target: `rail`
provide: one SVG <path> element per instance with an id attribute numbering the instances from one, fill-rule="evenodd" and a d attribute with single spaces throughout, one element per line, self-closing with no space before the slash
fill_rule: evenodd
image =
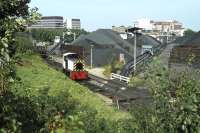
<path id="1" fill-rule="evenodd" d="M 121 81 L 126 81 L 124 82 L 129 83 L 130 82 L 130 78 L 128 77 L 122 76 L 118 74 L 112 73 L 111 74 L 111 80 L 114 79 L 119 79 Z"/>

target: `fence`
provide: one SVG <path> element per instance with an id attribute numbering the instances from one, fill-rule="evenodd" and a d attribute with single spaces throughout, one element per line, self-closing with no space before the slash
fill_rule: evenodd
<path id="1" fill-rule="evenodd" d="M 126 81 L 124 82 L 129 83 L 130 82 L 130 78 L 128 77 L 122 76 L 118 74 L 112 73 L 111 74 L 111 79 L 119 79 L 121 81 Z"/>

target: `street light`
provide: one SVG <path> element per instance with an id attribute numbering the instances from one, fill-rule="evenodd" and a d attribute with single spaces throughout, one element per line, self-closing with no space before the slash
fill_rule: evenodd
<path id="1" fill-rule="evenodd" d="M 135 23 L 133 28 L 128 29 L 127 32 L 130 32 L 134 34 L 134 73 L 136 70 L 136 63 L 137 49 L 137 43 L 136 45 L 137 41 L 137 34 L 140 34 L 136 31 L 143 29 L 142 28 L 136 27 L 136 23 Z"/>
<path id="2" fill-rule="evenodd" d="M 91 52 L 90 50 L 91 56 L 90 62 L 91 68 L 92 70 L 93 64 L 93 49 L 94 45 L 90 45 L 91 47 Z"/>
<path id="3" fill-rule="evenodd" d="M 136 37 L 137 37 L 136 33 L 137 33 L 136 29 L 134 32 L 135 33 L 134 36 L 135 36 L 134 41 L 134 73 L 136 70 L 136 59 L 137 53 L 136 55 L 137 49 L 136 51 L 137 46 L 136 48 L 137 39 Z M 134 27 L 135 29 L 135 24 L 134 23 Z"/>

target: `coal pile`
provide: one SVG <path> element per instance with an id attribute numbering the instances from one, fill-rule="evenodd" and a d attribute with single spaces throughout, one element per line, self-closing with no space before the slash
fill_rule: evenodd
<path id="1" fill-rule="evenodd" d="M 196 32 L 198 33 L 194 33 L 191 35 L 180 37 L 175 40 L 174 43 L 179 43 L 181 45 L 200 45 L 200 32 Z"/>
<path id="2" fill-rule="evenodd" d="M 177 41 L 182 45 L 173 48 L 172 53 L 171 51 L 170 61 L 171 65 L 173 63 L 183 64 L 187 65 L 191 63 L 192 67 L 199 68 L 200 68 L 200 32 L 197 32 L 192 35 L 180 38 Z M 191 62 L 188 60 L 192 60 Z"/>
<path id="3" fill-rule="evenodd" d="M 90 54 L 91 46 L 93 46 L 93 65 L 96 66 L 104 66 L 111 63 L 114 60 L 119 60 L 120 54 L 124 54 L 125 62 L 127 62 L 132 59 L 133 59 L 134 51 L 133 53 L 134 38 L 127 40 L 122 39 L 120 35 L 116 32 L 111 30 L 112 29 L 100 29 L 98 30 L 93 32 L 87 35 L 81 36 L 78 38 L 73 42 L 72 41 L 72 45 L 76 46 L 80 46 L 84 48 L 86 51 L 86 53 L 88 53 L 86 57 L 86 64 L 90 65 Z M 141 43 L 138 42 L 137 49 L 137 56 L 141 55 L 141 45 L 152 45 L 156 47 L 156 46 L 160 45 L 160 43 L 151 37 L 143 35 L 138 38 Z"/>
<path id="4" fill-rule="evenodd" d="M 138 35 L 137 38 L 137 44 L 140 48 L 142 45 L 152 45 L 153 47 L 157 47 L 162 44 L 160 43 L 162 42 L 160 42 L 154 38 L 150 36 L 144 35 Z M 127 39 L 127 41 L 133 45 L 134 43 L 134 37 L 132 38 Z"/>

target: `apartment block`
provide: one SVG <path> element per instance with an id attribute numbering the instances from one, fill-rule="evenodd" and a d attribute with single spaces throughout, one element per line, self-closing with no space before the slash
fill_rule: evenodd
<path id="1" fill-rule="evenodd" d="M 178 36 L 183 36 L 184 28 L 183 29 L 183 24 L 175 20 L 171 20 L 159 21 L 155 21 L 148 19 L 138 19 L 136 22 L 136 26 L 142 28 L 143 28 L 144 33 L 145 32 L 154 32 L 159 33 L 161 34 L 166 32 L 177 35 Z"/>
<path id="2" fill-rule="evenodd" d="M 31 29 L 37 28 L 35 29 L 42 28 L 64 28 L 63 20 L 64 22 L 64 20 L 62 16 L 44 16 L 34 24 L 27 27 Z"/>
<path id="3" fill-rule="evenodd" d="M 66 19 L 65 23 L 65 27 L 68 29 L 81 29 L 81 20 L 79 19 Z"/>

